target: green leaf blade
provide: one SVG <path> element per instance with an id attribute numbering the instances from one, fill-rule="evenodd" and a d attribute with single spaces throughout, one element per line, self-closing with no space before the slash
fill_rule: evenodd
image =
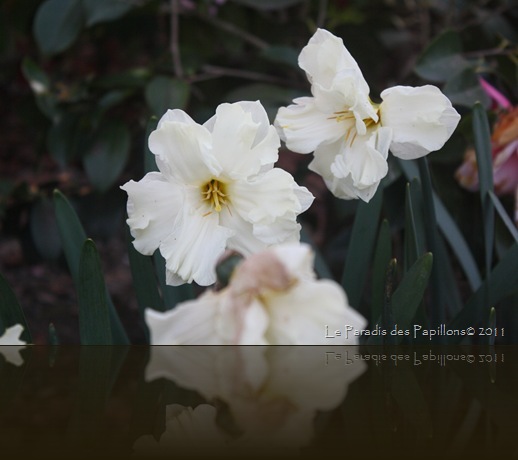
<path id="1" fill-rule="evenodd" d="M 113 345 L 111 332 L 109 311 L 105 293 L 106 289 L 102 273 L 100 259 L 96 247 L 92 240 L 87 239 L 83 245 L 80 258 L 80 262 L 78 274 L 78 296 L 80 337 L 82 345 Z"/>
<path id="2" fill-rule="evenodd" d="M 400 329 L 407 329 L 410 325 L 423 298 L 433 266 L 433 257 L 431 253 L 426 253 L 419 258 L 410 268 L 404 277 L 392 296 L 391 302 L 394 316 L 394 320 Z"/>
<path id="3" fill-rule="evenodd" d="M 0 336 L 4 333 L 5 329 L 13 326 L 17 324 L 21 325 L 24 330 L 19 338 L 27 343 L 32 343 L 32 339 L 25 316 L 14 292 L 5 278 L 0 273 Z"/>
<path id="4" fill-rule="evenodd" d="M 54 190 L 54 203 L 56 215 L 56 219 L 64 251 L 68 266 L 77 289 L 79 285 L 79 273 L 81 254 L 84 242 L 88 239 L 82 225 L 74 209 L 68 200 L 59 190 Z M 129 340 L 107 290 L 105 287 L 105 295 L 109 310 L 110 322 L 112 330 L 112 338 L 114 344 L 123 345 L 129 344 Z"/>
<path id="5" fill-rule="evenodd" d="M 369 268 L 371 264 L 371 259 L 376 239 L 379 217 L 381 212 L 383 191 L 381 186 L 369 203 L 361 201 L 358 206 L 346 257 L 342 281 L 342 285 L 347 294 L 351 305 L 357 309 L 360 307 L 360 303 Z"/>

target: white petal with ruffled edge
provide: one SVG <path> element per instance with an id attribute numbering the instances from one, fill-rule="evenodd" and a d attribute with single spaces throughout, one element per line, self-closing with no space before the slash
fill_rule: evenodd
<path id="1" fill-rule="evenodd" d="M 396 86 L 386 90 L 381 93 L 382 102 L 380 106 L 380 117 L 382 126 L 392 129 L 393 137 L 390 149 L 395 156 L 408 160 L 418 158 L 441 148 L 450 137 L 458 124 L 460 116 L 452 106 L 450 101 L 437 87 L 430 85 L 419 87 Z"/>
<path id="2" fill-rule="evenodd" d="M 184 194 L 181 187 L 173 181 L 168 181 L 165 176 L 157 172 L 151 172 L 138 182 L 130 181 L 120 188 L 128 193 L 128 202 L 127 206 L 128 218 L 127 222 L 134 238 L 133 244 L 140 253 L 150 256 L 161 244 L 166 239 L 174 225 L 175 218 L 184 200 Z"/>
<path id="3" fill-rule="evenodd" d="M 234 234 L 234 230 L 219 225 L 219 219 L 217 213 L 213 212 L 205 215 L 194 209 L 184 206 L 181 213 L 177 217 L 168 237 L 160 244 L 160 251 L 166 261 L 167 270 L 174 273 L 185 282 L 195 282 L 202 286 L 207 286 L 216 282 L 215 264 L 226 248 L 227 240 Z"/>
<path id="4" fill-rule="evenodd" d="M 273 127 L 269 123 L 266 113 L 259 103 L 248 103 L 222 104 L 217 108 L 216 115 L 203 125 L 212 132 L 212 150 L 217 153 L 218 162 L 221 166 L 223 171 L 232 179 L 246 177 L 257 174 L 264 165 L 272 165 L 278 158 L 279 138 Z"/>
<path id="5" fill-rule="evenodd" d="M 335 119 L 331 119 L 332 113 L 323 112 L 315 106 L 315 98 L 305 97 L 294 99 L 294 104 L 287 107 L 281 107 L 278 112 L 276 117 L 275 124 L 282 140 L 286 141 L 286 146 L 291 150 L 300 153 L 309 153 L 313 151 L 322 144 L 334 142 L 344 135 L 351 123 L 346 121 L 337 122 Z"/>
<path id="6" fill-rule="evenodd" d="M 211 133 L 201 125 L 164 121 L 160 128 L 152 132 L 149 137 L 149 149 L 155 154 L 157 166 L 162 174 L 184 184 L 201 185 L 215 175 L 217 176 L 221 171 L 221 167 L 211 153 Z"/>

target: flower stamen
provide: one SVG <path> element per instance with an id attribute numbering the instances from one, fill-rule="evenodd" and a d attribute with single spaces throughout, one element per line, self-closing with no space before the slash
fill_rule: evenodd
<path id="1" fill-rule="evenodd" d="M 201 188 L 201 192 L 203 200 L 208 201 L 211 208 L 218 212 L 222 211 L 222 206 L 227 205 L 228 201 L 228 196 L 226 193 L 225 184 L 215 179 L 213 179 L 208 182 Z"/>

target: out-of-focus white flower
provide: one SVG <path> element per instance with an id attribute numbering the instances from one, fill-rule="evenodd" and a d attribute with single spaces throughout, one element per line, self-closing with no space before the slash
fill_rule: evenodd
<path id="1" fill-rule="evenodd" d="M 173 404 L 166 407 L 165 430 L 158 441 L 151 435 L 143 436 L 136 441 L 133 447 L 135 456 L 166 455 L 176 454 L 182 457 L 189 456 L 225 454 L 226 444 L 228 437 L 218 427 L 215 422 L 216 408 L 207 404 L 201 404 L 195 408 L 187 407 L 177 404 Z"/>
<path id="2" fill-rule="evenodd" d="M 197 299 L 180 304 L 173 310 L 162 313 L 149 309 L 144 314 L 151 333 L 151 344 L 157 345 L 351 345 L 358 342 L 358 337 L 351 333 L 331 338 L 326 334 L 328 330 L 343 330 L 347 324 L 357 331 L 366 327 L 366 320 L 357 311 L 350 307 L 343 289 L 332 280 L 317 280 L 313 268 L 313 253 L 307 244 L 286 244 L 272 247 L 260 253 L 252 255 L 237 266 L 226 288 L 218 292 L 207 291 Z"/>
<path id="3" fill-rule="evenodd" d="M 169 110 L 160 120 L 157 129 L 149 136 L 149 148 L 155 154 L 159 172 L 151 172 L 138 182 L 130 181 L 121 188 L 128 193 L 128 224 L 134 239 L 134 247 L 143 254 L 150 255 L 158 248 L 166 260 L 167 284 L 177 285 L 192 281 L 205 286 L 215 282 L 214 265 L 225 249 L 234 249 L 244 254 L 254 253 L 273 244 L 299 240 L 300 227 L 295 218 L 310 206 L 314 196 L 304 187 L 298 186 L 290 174 L 272 166 L 278 158 L 279 137 L 274 127 L 270 125 L 265 110 L 259 102 L 240 102 L 232 104 L 222 104 L 217 108 L 215 116 L 202 125 L 197 124 L 182 110 Z"/>
<path id="4" fill-rule="evenodd" d="M 2 336 L 0 336 L 0 346 L 7 345 L 24 345 L 27 343 L 19 339 L 23 331 L 23 326 L 17 324 L 8 328 L 7 328 Z"/>
<path id="5" fill-rule="evenodd" d="M 0 336 L 0 354 L 4 355 L 5 359 L 9 362 L 17 366 L 23 365 L 23 360 L 20 355 L 19 350 L 25 348 L 22 346 L 27 344 L 19 338 L 23 331 L 23 325 L 17 324 L 8 328 L 7 328 L 2 336 Z"/>
<path id="6" fill-rule="evenodd" d="M 323 177 L 328 187 L 335 196 L 345 199 L 359 198 L 368 202 L 374 194 L 381 180 L 388 172 L 387 160 L 389 148 L 394 155 L 403 159 L 416 159 L 441 148 L 457 126 L 460 117 L 449 100 L 437 87 L 429 85 L 418 87 L 396 86 L 381 92 L 381 104 L 374 104 L 369 97 L 369 88 L 356 62 L 344 46 L 343 41 L 326 30 L 318 29 L 299 55 L 299 66 L 304 70 L 311 85 L 312 97 L 303 97 L 293 100 L 294 104 L 279 110 L 275 123 L 280 135 L 290 150 L 301 153 L 314 152 L 314 159 L 309 167 Z"/>
<path id="7" fill-rule="evenodd" d="M 314 422 L 317 411 L 331 411 L 340 405 L 346 397 L 349 385 L 359 377 L 367 368 L 365 361 L 354 359 L 336 359 L 337 355 L 346 353 L 353 357 L 358 351 L 357 347 L 347 347 L 346 351 L 341 347 L 193 347 L 152 347 L 150 361 L 146 369 L 146 381 L 165 377 L 180 387 L 196 391 L 208 401 L 218 401 L 226 403 L 236 428 L 241 433 L 231 442 L 232 452 L 245 452 L 247 448 L 257 453 L 288 454 L 310 443 L 314 435 Z M 328 360 L 328 354 L 334 357 Z"/>

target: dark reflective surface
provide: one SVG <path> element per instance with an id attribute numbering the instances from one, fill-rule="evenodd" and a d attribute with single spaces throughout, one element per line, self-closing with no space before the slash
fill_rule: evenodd
<path id="1" fill-rule="evenodd" d="M 518 347 L 466 348 L 417 347 L 411 348 L 349 347 L 44 347 L 0 347 L 0 458 L 150 458 L 159 454 L 175 458 L 243 458 L 247 456 L 276 458 L 385 458 L 518 458 Z"/>

